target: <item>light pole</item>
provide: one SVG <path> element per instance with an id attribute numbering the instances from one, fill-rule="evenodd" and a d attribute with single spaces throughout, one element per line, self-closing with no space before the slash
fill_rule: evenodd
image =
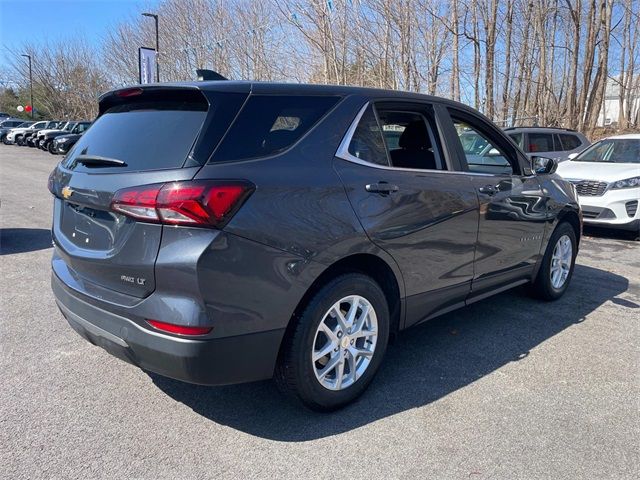
<path id="1" fill-rule="evenodd" d="M 159 59 L 159 40 L 158 19 L 158 15 L 151 13 L 146 13 L 146 12 L 141 15 L 154 18 L 155 22 L 156 47 L 156 67 L 157 81 L 159 84 L 160 80 Z"/>
<path id="2" fill-rule="evenodd" d="M 30 99 L 31 113 L 31 117 L 33 120 L 34 116 L 33 93 L 32 69 L 32 60 L 30 55 L 28 54 L 21 54 L 21 56 L 26 57 L 28 58 L 29 62 L 29 69 L 30 91 Z"/>

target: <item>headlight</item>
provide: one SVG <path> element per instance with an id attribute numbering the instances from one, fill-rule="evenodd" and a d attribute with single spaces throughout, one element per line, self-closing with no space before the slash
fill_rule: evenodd
<path id="1" fill-rule="evenodd" d="M 69 139 L 67 138 L 63 139 L 57 139 L 56 142 L 59 143 L 65 143 L 69 141 Z"/>
<path id="2" fill-rule="evenodd" d="M 634 177 L 614 182 L 611 187 L 613 189 L 619 189 L 639 187 L 640 185 L 640 176 L 636 177 Z"/>

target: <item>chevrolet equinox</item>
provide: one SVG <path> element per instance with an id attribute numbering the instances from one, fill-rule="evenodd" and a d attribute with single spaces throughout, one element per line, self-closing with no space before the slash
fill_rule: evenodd
<path id="1" fill-rule="evenodd" d="M 419 94 L 351 87 L 216 81 L 181 84 L 162 84 L 119 89 L 100 96 L 98 118 L 51 174 L 48 188 L 54 196 L 52 286 L 59 307 L 68 322 L 82 337 L 140 368 L 189 383 L 219 385 L 274 378 L 281 388 L 314 410 L 332 410 L 351 402 L 368 387 L 381 363 L 390 338 L 402 330 L 518 285 L 527 284 L 542 300 L 558 299 L 571 280 L 583 222 L 574 187 L 555 174 L 556 162 L 540 157 L 528 158 L 510 138 L 479 113 L 459 103 Z M 489 146 L 487 155 L 476 155 L 479 140 Z"/>

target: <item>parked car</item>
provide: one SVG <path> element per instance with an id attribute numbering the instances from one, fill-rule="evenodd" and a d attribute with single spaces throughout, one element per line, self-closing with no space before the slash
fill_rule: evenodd
<path id="1" fill-rule="evenodd" d="M 5 138 L 5 144 L 11 144 L 20 145 L 22 144 L 24 135 L 32 130 L 36 129 L 45 128 L 48 123 L 47 121 L 40 121 L 36 122 L 31 122 L 27 127 L 21 126 L 11 129 L 7 134 Z"/>
<path id="2" fill-rule="evenodd" d="M 278 384 L 312 409 L 331 410 L 349 403 L 365 390 L 381 363 L 391 334 L 517 285 L 527 284 L 540 297 L 551 300 L 561 297 L 570 283 L 581 234 L 581 215 L 574 187 L 554 173 L 556 161 L 539 157 L 532 161 L 485 117 L 460 103 L 418 94 L 350 87 L 217 81 L 137 87 L 112 91 L 99 98 L 99 117 L 49 176 L 49 189 L 54 196 L 52 287 L 57 303 L 71 326 L 83 337 L 120 358 L 158 374 L 193 383 L 216 385 L 275 378 Z M 491 165 L 471 165 L 459 139 L 461 132 L 475 131 L 502 155 Z M 388 148 L 385 138 L 400 133 L 396 148 Z"/>
<path id="3" fill-rule="evenodd" d="M 43 150 L 47 150 L 51 153 L 56 153 L 53 143 L 54 140 L 59 137 L 65 136 L 77 135 L 76 141 L 92 123 L 90 122 L 70 122 L 61 130 L 55 130 L 46 134 L 40 138 L 38 146 Z M 71 146 L 70 139 L 66 139 L 64 143 L 69 147 Z"/>
<path id="4" fill-rule="evenodd" d="M 0 119 L 4 119 L 12 117 L 11 116 L 11 115 L 5 112 L 0 112 Z"/>
<path id="5" fill-rule="evenodd" d="M 90 122 L 79 122 L 72 130 L 71 134 L 67 134 L 56 136 L 49 141 L 46 148 L 51 154 L 66 154 L 71 148 L 86 131 L 92 123 Z"/>
<path id="6" fill-rule="evenodd" d="M 582 134 L 574 130 L 559 128 L 527 127 L 506 128 L 505 131 L 527 154 L 534 155 L 538 155 L 553 158 L 561 162 L 568 160 L 569 156 L 574 153 L 578 153 L 590 145 L 590 141 Z"/>
<path id="7" fill-rule="evenodd" d="M 59 128 L 64 122 L 58 121 L 49 121 L 44 128 L 37 128 L 25 133 L 23 138 L 23 142 L 22 142 L 24 146 L 35 147 L 37 146 L 36 141 L 37 137 L 37 133 L 44 130 L 50 130 Z"/>
<path id="8" fill-rule="evenodd" d="M 43 137 L 45 135 L 51 132 L 67 131 L 67 134 L 75 123 L 76 122 L 69 121 L 63 122 L 58 122 L 55 128 L 50 128 L 39 130 L 34 136 L 33 142 L 35 147 L 40 147 L 40 141 Z"/>
<path id="9" fill-rule="evenodd" d="M 638 205 L 640 198 L 640 134 L 629 134 L 606 138 L 595 143 L 582 153 L 573 155 L 569 162 L 563 163 L 557 172 L 575 185 L 583 211 L 584 223 L 592 225 L 629 230 L 640 232 L 640 212 Z"/>
<path id="10" fill-rule="evenodd" d="M 12 128 L 16 128 L 22 126 L 27 126 L 31 124 L 31 122 L 25 122 L 19 119 L 8 119 L 0 122 L 0 140 L 4 143 L 6 135 Z"/>

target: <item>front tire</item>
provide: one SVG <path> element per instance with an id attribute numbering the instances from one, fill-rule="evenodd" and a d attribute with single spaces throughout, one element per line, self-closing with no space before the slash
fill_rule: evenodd
<path id="1" fill-rule="evenodd" d="M 538 273 L 532 285 L 532 291 L 535 296 L 545 300 L 555 300 L 561 297 L 567 289 L 573 274 L 577 252 L 577 241 L 575 231 L 571 225 L 566 222 L 562 222 L 555 229 L 550 239 Z"/>
<path id="2" fill-rule="evenodd" d="M 389 308 L 383 291 L 373 279 L 362 274 L 352 273 L 339 276 L 324 286 L 314 295 L 294 321 L 293 327 L 285 337 L 275 374 L 276 383 L 284 392 L 296 398 L 309 408 L 318 411 L 330 411 L 338 409 L 353 401 L 365 391 L 382 362 L 389 338 Z"/>
<path id="3" fill-rule="evenodd" d="M 15 144 L 19 146 L 22 146 L 23 144 L 23 137 L 21 136 L 16 136 L 15 139 Z"/>

